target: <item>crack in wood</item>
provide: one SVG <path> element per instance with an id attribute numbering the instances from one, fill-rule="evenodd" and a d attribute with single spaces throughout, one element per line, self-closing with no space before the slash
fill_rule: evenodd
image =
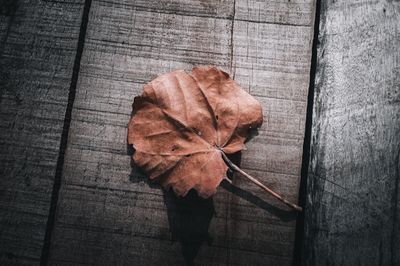
<path id="1" fill-rule="evenodd" d="M 41 255 L 40 264 L 44 266 L 48 265 L 52 235 L 53 230 L 54 230 L 59 193 L 61 187 L 64 163 L 66 149 L 68 141 L 68 137 L 72 116 L 73 105 L 75 100 L 77 83 L 78 81 L 82 55 L 84 48 L 85 38 L 89 17 L 89 13 L 92 1 L 93 0 L 85 0 L 84 7 L 82 14 L 80 29 L 76 54 L 73 67 L 73 73 L 71 79 L 70 87 L 68 97 L 68 101 L 64 121 L 63 129 L 61 137 L 59 152 L 56 169 L 51 199 L 50 207 L 47 224 L 46 225 L 46 231 Z"/>

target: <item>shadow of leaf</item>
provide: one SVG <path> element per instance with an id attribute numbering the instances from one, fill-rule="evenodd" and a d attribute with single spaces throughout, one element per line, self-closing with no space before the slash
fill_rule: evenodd
<path id="1" fill-rule="evenodd" d="M 209 234 L 208 229 L 215 212 L 213 200 L 212 198 L 204 199 L 199 196 L 196 191 L 192 190 L 184 197 L 179 197 L 171 190 L 163 190 L 163 198 L 167 211 L 169 226 L 172 238 L 173 241 L 177 241 L 181 244 L 182 254 L 187 265 L 194 265 L 194 260 L 204 242 L 208 243 L 210 245 L 212 243 L 212 239 Z M 146 182 L 152 188 L 161 188 L 157 183 L 150 181 L 142 169 L 135 164 L 133 160 L 131 160 L 131 172 L 129 178 L 132 183 Z M 127 147 L 127 153 L 132 156 L 134 152 L 133 146 L 129 145 Z"/>
<path id="2" fill-rule="evenodd" d="M 173 240 L 177 240 L 180 242 L 183 256 L 187 265 L 194 265 L 194 260 L 203 242 L 212 243 L 212 239 L 209 235 L 208 229 L 212 218 L 215 212 L 213 200 L 212 198 L 206 199 L 199 197 L 196 191 L 192 190 L 184 197 L 177 197 L 172 190 L 164 191 L 164 199 L 167 209 L 169 225 Z"/>

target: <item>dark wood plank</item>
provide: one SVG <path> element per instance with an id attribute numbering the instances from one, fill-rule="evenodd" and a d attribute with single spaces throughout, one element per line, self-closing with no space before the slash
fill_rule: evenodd
<path id="1" fill-rule="evenodd" d="M 296 216 L 274 199 L 238 176 L 234 182 L 238 189 L 225 184 L 210 201 L 200 201 L 191 195 L 188 200 L 177 199 L 170 193 L 164 193 L 159 187 L 146 184 L 130 166 L 130 158 L 126 150 L 126 129 L 134 96 L 141 93 L 143 85 L 159 74 L 177 69 L 190 69 L 196 65 L 214 65 L 230 73 L 245 89 L 258 98 L 263 105 L 266 123 L 242 155 L 242 167 L 293 201 L 297 202 L 308 82 L 312 23 L 292 25 L 255 21 L 251 14 L 237 17 L 245 1 L 184 1 L 161 1 L 137 2 L 114 1 L 94 1 L 92 5 L 73 113 L 51 254 L 52 264 L 117 265 L 180 265 L 194 257 L 198 265 L 290 265 L 292 260 Z M 313 1 L 304 10 L 304 14 L 312 14 Z M 293 11 L 287 6 L 288 15 Z"/>
<path id="2" fill-rule="evenodd" d="M 0 28 L 1 45 L 0 58 L 0 174 L 0 265 L 30 265 L 39 264 L 46 226 L 64 118 L 78 38 L 82 7 L 82 1 L 57 2 L 45 1 L 19 1 L 1 1 Z"/>
<path id="3" fill-rule="evenodd" d="M 252 173 L 264 182 L 293 202 L 297 202 L 300 177 L 302 149 L 303 144 L 311 53 L 313 19 L 311 17 L 314 7 L 314 2 L 310 1 L 287 6 L 274 1 L 270 5 L 256 4 L 252 5 L 246 1 L 236 1 L 236 14 L 239 18 L 234 21 L 233 40 L 233 74 L 238 82 L 261 102 L 264 110 L 265 122 L 261 128 L 258 136 L 248 143 L 248 149 L 242 153 L 242 168 Z M 244 193 L 231 194 L 228 224 L 229 231 L 230 247 L 242 247 L 260 253 L 267 252 L 271 257 L 279 255 L 279 259 L 272 261 L 254 255 L 237 253 L 234 248 L 229 263 L 234 265 L 237 261 L 244 265 L 291 265 L 294 245 L 295 218 L 293 214 L 283 212 L 280 204 L 245 180 L 238 178 L 233 183 L 271 205 L 266 206 L 248 196 L 236 197 Z M 308 21 L 290 21 L 289 17 L 297 16 L 297 12 L 308 17 Z M 281 11 L 285 13 L 285 19 L 277 20 Z M 247 6 L 247 17 L 242 17 Z M 262 15 L 257 16 L 253 13 L 259 7 L 257 13 Z M 273 11 L 274 16 L 268 14 Z"/>
<path id="4" fill-rule="evenodd" d="M 400 265 L 399 189 L 400 111 L 399 97 L 400 77 L 399 73 L 400 57 L 399 20 L 400 4 L 394 1 L 322 1 L 314 104 L 310 168 L 306 212 L 305 265 Z"/>

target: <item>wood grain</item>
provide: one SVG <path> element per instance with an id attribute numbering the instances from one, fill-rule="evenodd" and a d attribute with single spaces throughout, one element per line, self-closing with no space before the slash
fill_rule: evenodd
<path id="1" fill-rule="evenodd" d="M 302 26 L 312 26 L 314 18 L 314 1 L 306 0 L 287 1 L 275 0 L 268 1 L 250 0 L 236 0 L 236 7 L 235 20 L 241 20 L 255 22 L 261 22 L 271 24 Z"/>
<path id="2" fill-rule="evenodd" d="M 400 265 L 399 187 L 400 113 L 399 95 L 400 81 L 399 69 L 400 61 L 400 20 L 400 6 L 398 1 L 322 1 L 313 119 L 310 170 L 306 210 L 305 253 L 305 265 Z"/>
<path id="3" fill-rule="evenodd" d="M 82 1 L 57 2 L 35 1 L 24 1 L 1 1 L 0 23 L 1 27 L 0 76 L 1 87 L 0 94 L 0 220 L 0 265 L 38 265 L 46 229 L 48 214 L 62 131 L 78 37 L 82 6 Z"/>
<path id="4" fill-rule="evenodd" d="M 87 265 L 173 265 L 191 264 L 194 258 L 197 265 L 291 265 L 292 259 L 296 216 L 278 202 L 239 177 L 234 179 L 235 188 L 225 183 L 211 201 L 202 201 L 192 194 L 186 199 L 180 199 L 152 184 L 148 184 L 140 173 L 130 166 L 130 157 L 127 153 L 126 129 L 134 96 L 140 94 L 143 85 L 159 74 L 178 69 L 189 69 L 196 65 L 214 65 L 230 73 L 242 87 L 258 98 L 263 106 L 266 123 L 242 155 L 241 163 L 243 168 L 293 201 L 297 201 L 305 118 L 312 32 L 313 0 L 299 6 L 300 10 L 286 6 L 288 17 L 299 17 L 289 23 L 270 23 L 274 18 L 256 21 L 251 12 L 243 13 L 244 1 L 145 1 L 114 1 L 93 1 L 91 9 L 73 111 L 50 257 L 50 263 L 58 265 L 82 264 Z M 270 11 L 259 10 L 260 14 L 270 15 Z M 297 22 L 308 16 L 308 20 Z"/>

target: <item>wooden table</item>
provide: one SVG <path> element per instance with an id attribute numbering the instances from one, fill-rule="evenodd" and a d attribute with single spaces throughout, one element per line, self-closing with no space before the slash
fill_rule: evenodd
<path id="1" fill-rule="evenodd" d="M 131 167 L 130 151 L 126 144 L 127 126 L 134 96 L 141 93 L 143 85 L 161 73 L 203 65 L 212 65 L 223 69 L 262 104 L 265 122 L 258 135 L 247 146 L 241 157 L 241 167 L 293 202 L 298 202 L 306 121 L 307 103 L 312 102 L 313 112 L 309 176 L 307 180 L 304 265 L 341 265 L 363 263 L 394 265 L 399 261 L 398 198 L 398 149 L 399 145 L 398 64 L 398 21 L 399 7 L 397 3 L 359 3 L 355 1 L 325 3 L 317 8 L 314 0 L 285 1 L 231 0 L 206 1 L 202 0 L 79 0 L 57 1 L 1 0 L 0 16 L 0 265 L 178 265 L 195 263 L 199 265 L 293 265 L 296 215 L 280 203 L 240 177 L 234 177 L 233 186 L 224 183 L 211 200 L 199 200 L 193 192 L 184 200 L 147 182 L 137 169 Z M 320 27 L 318 46 L 314 46 L 311 93 L 308 100 L 315 11 Z M 345 260 L 353 252 L 364 259 Z"/>

